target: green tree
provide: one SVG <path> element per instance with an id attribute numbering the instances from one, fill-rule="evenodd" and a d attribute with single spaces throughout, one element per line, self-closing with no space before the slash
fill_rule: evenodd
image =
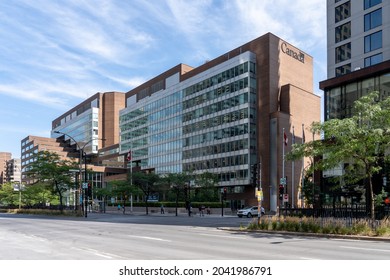
<path id="1" fill-rule="evenodd" d="M 158 192 L 159 190 L 163 185 L 162 183 L 159 175 L 154 173 L 133 172 L 132 175 L 132 180 L 135 186 L 136 186 L 141 190 L 144 195 L 145 202 L 146 208 L 146 215 L 150 214 L 149 213 L 148 208 L 148 200 L 151 195 L 152 194 Z"/>
<path id="2" fill-rule="evenodd" d="M 312 124 L 311 131 L 318 135 L 323 135 L 323 140 L 309 142 L 302 144 L 295 144 L 292 151 L 288 156 L 289 159 L 296 159 L 304 157 L 320 158 L 315 163 L 316 170 L 327 170 L 337 166 L 341 163 L 347 163 L 347 167 L 343 176 L 344 183 L 352 184 L 361 181 L 367 181 L 367 192 L 370 203 L 371 215 L 371 219 L 375 220 L 375 204 L 373 182 L 373 175 L 377 174 L 381 171 L 383 163 L 388 161 L 388 156 L 387 151 L 390 140 L 390 97 L 382 101 L 378 101 L 379 94 L 375 92 L 363 97 L 355 102 L 351 117 L 340 119 L 334 119 L 326 121 L 322 123 L 317 122 Z"/>
<path id="3" fill-rule="evenodd" d="M 35 156 L 34 162 L 30 165 L 30 169 L 28 172 L 29 177 L 34 180 L 34 184 L 39 183 L 43 183 L 51 186 L 51 190 L 58 195 L 59 199 L 60 207 L 60 211 L 64 210 L 63 209 L 63 193 L 69 189 L 72 185 L 72 172 L 69 170 L 77 168 L 77 164 L 73 161 L 61 159 L 59 155 L 55 153 L 47 151 L 39 151 Z"/>
<path id="4" fill-rule="evenodd" d="M 136 186 L 132 185 L 127 181 L 114 181 L 110 182 L 111 194 L 117 196 L 121 197 L 124 201 L 123 206 L 123 214 L 125 214 L 126 208 L 126 202 L 130 196 L 130 195 L 139 193 L 139 189 Z"/>
<path id="5" fill-rule="evenodd" d="M 218 175 L 214 173 L 206 172 L 202 173 L 195 176 L 195 185 L 199 186 L 197 198 L 200 201 L 218 201 L 218 188 L 215 187 L 218 186 L 219 179 L 218 181 Z"/>
<path id="6" fill-rule="evenodd" d="M 12 183 L 4 183 L 0 188 L 0 204 L 2 205 L 11 206 L 15 206 L 17 201 L 18 201 L 19 194 L 18 193 L 14 191 L 14 187 Z"/>
<path id="7" fill-rule="evenodd" d="M 188 184 L 191 178 L 191 176 L 185 173 L 170 173 L 168 174 L 162 178 L 163 180 L 163 184 L 165 184 L 175 196 L 175 213 L 177 217 L 178 215 L 178 205 L 180 196 L 186 194 Z"/>
<path id="8" fill-rule="evenodd" d="M 51 187 L 45 183 L 36 183 L 38 184 L 31 185 L 23 190 L 23 196 L 22 194 L 23 201 L 26 205 L 31 207 L 32 206 L 39 204 L 44 204 L 47 200 L 51 200 L 55 199 L 51 190 Z"/>

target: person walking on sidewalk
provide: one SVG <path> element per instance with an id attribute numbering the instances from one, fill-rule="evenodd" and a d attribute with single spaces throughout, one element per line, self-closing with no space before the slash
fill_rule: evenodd
<path id="1" fill-rule="evenodd" d="M 165 214 L 164 206 L 162 203 L 160 207 L 160 212 L 161 214 Z"/>

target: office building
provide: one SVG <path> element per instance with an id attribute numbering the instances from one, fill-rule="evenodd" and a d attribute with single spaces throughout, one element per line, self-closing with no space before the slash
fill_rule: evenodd
<path id="1" fill-rule="evenodd" d="M 195 68 L 181 63 L 126 93 L 126 108 L 120 111 L 120 154 L 127 155 L 130 151 L 131 164 L 145 170 L 153 170 L 158 174 L 184 172 L 194 173 L 211 172 L 217 174 L 219 179 L 219 188 L 228 188 L 228 198 L 233 208 L 257 203 L 254 186 L 252 182 L 252 169 L 254 164 L 258 164 L 261 175 L 257 180 L 257 186 L 262 186 L 264 195 L 263 204 L 268 210 L 275 211 L 280 202 L 278 198 L 278 187 L 281 177 L 287 177 L 287 191 L 290 195 L 289 202 L 294 205 L 298 203 L 298 187 L 303 164 L 297 162 L 293 170 L 290 162 L 283 163 L 283 150 L 290 151 L 293 131 L 295 136 L 295 141 L 301 141 L 304 126 L 320 120 L 320 98 L 313 94 L 313 61 L 312 57 L 283 40 L 272 34 L 268 33 Z M 284 147 L 283 129 L 290 142 Z"/>
<path id="2" fill-rule="evenodd" d="M 355 1 L 339 1 L 327 0 L 328 15 L 327 19 L 328 45 L 328 79 L 320 83 L 320 88 L 324 90 L 325 120 L 336 118 L 342 118 L 350 116 L 354 101 L 374 90 L 379 91 L 382 99 L 390 96 L 390 17 L 386 16 L 390 14 L 390 1 L 373 0 Z M 348 49 L 344 53 L 342 49 Z"/>
<path id="3" fill-rule="evenodd" d="M 15 159 L 8 160 L 7 163 L 7 170 L 6 172 L 7 182 L 21 182 L 21 160 L 19 159 L 13 158 Z"/>
<path id="4" fill-rule="evenodd" d="M 99 149 L 120 143 L 119 142 L 119 110 L 125 107 L 125 94 L 120 92 L 112 92 L 100 93 L 95 94 L 70 110 L 53 120 L 52 125 L 52 138 L 58 138 L 63 137 L 65 141 L 69 141 L 70 145 L 75 145 L 76 151 L 80 148 L 88 155 L 97 155 Z M 56 130 L 61 133 L 55 133 Z"/>
<path id="5" fill-rule="evenodd" d="M 379 91 L 381 100 L 390 96 L 390 16 L 390 1 L 374 0 L 344 1 L 327 0 L 327 41 L 328 69 L 328 79 L 319 83 L 320 87 L 324 92 L 324 120 L 347 118 L 351 116 L 354 102 L 361 97 L 373 91 Z M 342 174 L 342 169 L 336 172 L 330 171 L 325 172 L 322 182 L 323 192 L 329 191 L 324 188 L 332 184 L 326 179 L 334 174 Z M 382 177 L 386 174 L 380 174 L 379 178 L 374 178 L 375 182 L 374 192 L 378 193 L 382 185 Z"/>
<path id="6" fill-rule="evenodd" d="M 8 152 L 0 152 L 0 185 L 1 185 L 7 182 L 7 162 L 12 159 L 12 154 Z"/>
<path id="7" fill-rule="evenodd" d="M 347 1 L 327 0 L 327 59 L 328 79 L 350 73 L 386 61 L 390 59 L 390 19 L 388 16 L 390 13 L 390 2 L 386 0 L 365 0 Z"/>

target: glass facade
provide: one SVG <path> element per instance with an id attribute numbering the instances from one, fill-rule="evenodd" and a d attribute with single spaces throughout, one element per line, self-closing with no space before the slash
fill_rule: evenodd
<path id="1" fill-rule="evenodd" d="M 92 107 L 79 115 L 71 119 L 63 124 L 56 127 L 55 130 L 60 132 L 65 133 L 73 137 L 82 148 L 86 142 L 87 143 L 83 151 L 88 154 L 97 153 L 98 149 L 98 134 L 99 126 L 98 128 L 99 108 Z M 73 145 L 74 141 L 65 135 L 65 140 L 70 140 Z M 55 136 L 59 136 L 56 133 Z M 97 139 L 92 141 L 91 139 Z"/>
<path id="2" fill-rule="evenodd" d="M 121 111 L 120 116 L 121 137 L 120 142 L 120 154 L 132 151 L 132 162 L 144 169 L 154 169 L 156 173 L 167 173 L 188 172 L 199 173 L 207 171 L 218 174 L 220 181 L 225 185 L 250 184 L 250 164 L 255 161 L 255 153 L 251 152 L 256 148 L 256 90 L 255 59 L 252 53 L 246 52 L 181 83 L 171 89 L 164 90 L 140 101 Z"/>
<path id="3" fill-rule="evenodd" d="M 390 71 L 389 73 L 375 77 L 362 80 L 362 81 L 352 83 L 342 86 L 333 88 L 325 92 L 325 120 L 335 119 L 336 118 L 341 119 L 352 116 L 353 114 L 352 110 L 354 102 L 361 97 L 373 91 L 380 91 L 380 98 L 384 99 L 390 96 Z"/>

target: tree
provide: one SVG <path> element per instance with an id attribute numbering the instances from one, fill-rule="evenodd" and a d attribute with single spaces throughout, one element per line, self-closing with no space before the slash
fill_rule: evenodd
<path id="1" fill-rule="evenodd" d="M 133 185 L 129 185 L 131 184 L 127 181 L 114 181 L 110 182 L 111 189 L 111 193 L 114 195 L 122 197 L 124 199 L 123 208 L 123 214 L 125 214 L 126 205 L 125 207 L 125 205 L 127 200 L 130 196 L 130 195 L 135 193 L 139 193 L 139 191 L 137 187 Z"/>
<path id="2" fill-rule="evenodd" d="M 327 170 L 335 167 L 342 163 L 346 163 L 345 172 L 342 179 L 349 184 L 357 183 L 360 181 L 367 181 L 367 192 L 370 203 L 371 215 L 371 219 L 375 220 L 375 204 L 373 182 L 373 176 L 381 171 L 384 162 L 388 162 L 388 144 L 390 141 L 390 97 L 380 102 L 376 91 L 363 97 L 355 102 L 352 116 L 344 119 L 334 119 L 326 121 L 322 123 L 317 122 L 312 124 L 311 131 L 318 135 L 323 135 L 323 139 L 302 144 L 295 144 L 292 151 L 288 156 L 289 159 L 296 159 L 304 157 L 315 157 L 321 158 L 315 162 L 315 170 Z"/>
<path id="3" fill-rule="evenodd" d="M 178 215 L 178 206 L 179 198 L 181 194 L 185 194 L 187 187 L 189 180 L 190 182 L 191 176 L 185 173 L 170 173 L 163 177 L 163 181 L 165 185 L 167 185 L 174 194 L 175 196 L 175 213 L 177 217 Z"/>
<path id="4" fill-rule="evenodd" d="M 13 184 L 11 183 L 4 183 L 0 189 L 0 205 L 14 206 L 18 200 L 18 195 L 14 190 Z"/>
<path id="5" fill-rule="evenodd" d="M 148 200 L 151 195 L 152 194 L 158 191 L 158 188 L 162 185 L 158 183 L 160 182 L 160 176 L 154 173 L 133 172 L 132 174 L 132 178 L 134 185 L 138 187 L 143 193 L 145 197 L 146 213 L 147 216 L 148 214 Z"/>
<path id="6" fill-rule="evenodd" d="M 199 198 L 198 196 L 199 201 L 218 201 L 219 197 L 218 196 L 218 188 L 216 188 L 219 182 L 217 174 L 208 172 L 203 172 L 205 173 L 197 174 L 195 177 L 195 183 L 199 188 Z"/>
<path id="7" fill-rule="evenodd" d="M 50 188 L 52 188 L 51 187 L 44 183 L 37 183 L 28 187 L 23 190 L 23 199 L 26 205 L 31 207 L 32 206 L 39 204 L 44 204 L 49 198 L 50 200 L 54 199 L 53 194 L 53 193 Z"/>
<path id="8" fill-rule="evenodd" d="M 72 161 L 61 159 L 59 155 L 55 153 L 47 151 L 41 151 L 36 154 L 34 162 L 30 165 L 30 169 L 28 172 L 29 177 L 34 180 L 34 184 L 40 183 L 44 183 L 51 186 L 51 190 L 59 196 L 60 210 L 61 212 L 63 209 L 63 193 L 67 190 L 72 186 L 72 174 L 70 170 L 78 167 L 76 163 Z"/>

